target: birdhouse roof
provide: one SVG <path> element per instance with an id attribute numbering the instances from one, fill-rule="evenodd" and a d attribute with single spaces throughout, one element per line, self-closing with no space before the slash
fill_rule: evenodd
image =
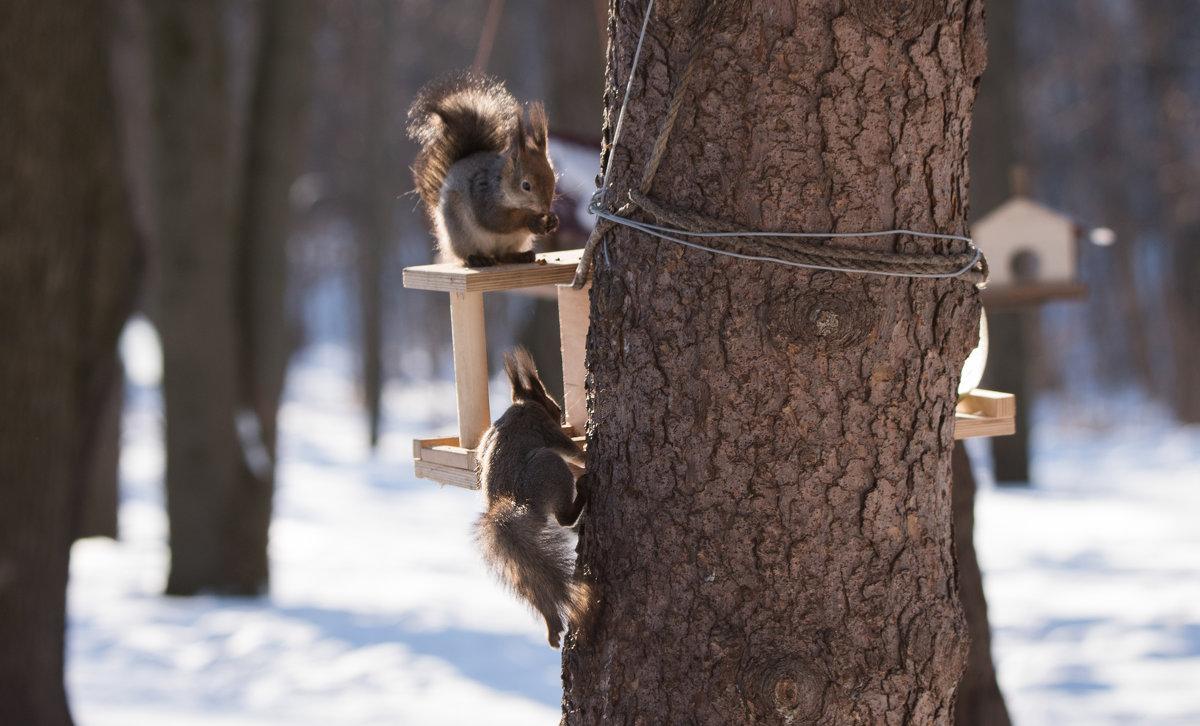
<path id="1" fill-rule="evenodd" d="M 972 226 L 973 239 L 987 252 L 989 245 L 1001 244 L 1007 247 L 1014 244 L 1029 247 L 1041 247 L 1058 244 L 1065 245 L 1074 244 L 1077 237 L 1076 223 L 1073 219 L 1050 208 L 1024 197 L 1014 197 L 987 214 Z"/>

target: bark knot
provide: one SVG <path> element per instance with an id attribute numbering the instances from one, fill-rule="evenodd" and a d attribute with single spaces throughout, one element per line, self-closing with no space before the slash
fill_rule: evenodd
<path id="1" fill-rule="evenodd" d="M 833 311 L 825 309 L 814 309 L 810 314 L 810 318 L 814 325 L 816 334 L 822 337 L 828 337 L 836 334 L 839 326 L 839 317 L 837 313 Z"/>
<path id="2" fill-rule="evenodd" d="M 904 40 L 911 40 L 921 35 L 928 26 L 934 22 L 936 18 L 946 16 L 946 0 L 847 0 L 847 12 L 879 35 L 885 37 L 898 37 Z"/>
<path id="3" fill-rule="evenodd" d="M 796 332 L 799 338 L 810 343 L 820 342 L 834 348 L 845 348 L 859 344 L 871 334 L 878 322 L 877 310 L 870 300 L 854 292 L 852 288 L 846 288 L 837 293 L 827 292 L 808 297 L 799 302 L 794 319 L 798 328 Z"/>
<path id="4" fill-rule="evenodd" d="M 811 721 L 822 711 L 823 691 L 824 683 L 811 674 L 800 658 L 785 657 L 777 660 L 759 660 L 743 672 L 743 690 L 752 696 L 751 701 L 757 715 L 777 714 L 786 723 L 806 723 Z"/>
<path id="5" fill-rule="evenodd" d="M 775 687 L 775 697 L 776 703 L 779 708 L 789 710 L 795 708 L 799 703 L 800 699 L 799 686 L 792 678 L 784 677 L 777 681 Z"/>

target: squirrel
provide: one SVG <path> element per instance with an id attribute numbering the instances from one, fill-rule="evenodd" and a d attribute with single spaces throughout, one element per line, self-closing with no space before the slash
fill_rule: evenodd
<path id="1" fill-rule="evenodd" d="M 486 561 L 506 584 L 545 618 L 550 646 L 558 649 L 565 614 L 572 631 L 578 634 L 586 623 L 592 594 L 590 585 L 573 573 L 573 556 L 565 529 L 576 525 L 588 494 L 588 476 L 585 472 L 577 482 L 568 462 L 582 468 L 585 458 L 583 450 L 564 433 L 560 424 L 562 410 L 546 392 L 529 351 L 519 347 L 513 355 L 505 354 L 505 369 L 512 386 L 512 404 L 484 435 L 478 448 L 479 474 L 487 505 L 477 524 L 476 533 Z M 549 522 L 552 514 L 557 524 Z"/>
<path id="2" fill-rule="evenodd" d="M 547 118 L 542 104 L 530 104 L 528 118 L 511 94 L 495 79 L 463 72 L 432 81 L 419 92 L 408 113 L 408 134 L 422 146 L 412 167 L 418 194 L 429 213 L 442 259 L 456 259 L 473 268 L 508 262 L 534 262 L 533 237 L 555 231 L 559 219 L 551 210 L 556 184 L 555 172 L 547 151 Z"/>

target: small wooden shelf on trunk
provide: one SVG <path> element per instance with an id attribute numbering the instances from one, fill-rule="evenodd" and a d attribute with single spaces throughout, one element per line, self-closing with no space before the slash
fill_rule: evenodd
<path id="1" fill-rule="evenodd" d="M 577 438 L 586 423 L 584 352 L 589 318 L 589 289 L 575 290 L 570 287 L 582 250 L 538 254 L 536 263 L 499 265 L 485 268 L 466 268 L 456 264 L 437 264 L 406 268 L 403 274 L 404 287 L 449 293 L 459 430 L 459 436 L 419 439 L 414 442 L 414 466 L 417 476 L 445 484 L 474 489 L 478 487 L 475 450 L 481 436 L 491 424 L 488 396 L 488 376 L 482 293 L 557 284 L 564 385 L 565 429 Z M 1005 435 L 1014 432 L 1015 402 L 1012 395 L 978 389 L 960 397 L 956 411 L 955 439 Z"/>

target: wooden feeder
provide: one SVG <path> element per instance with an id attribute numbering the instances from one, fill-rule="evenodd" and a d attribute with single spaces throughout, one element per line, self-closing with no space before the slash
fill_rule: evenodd
<path id="1" fill-rule="evenodd" d="M 486 268 L 466 268 L 456 263 L 425 265 L 404 269 L 403 284 L 408 288 L 448 292 L 450 303 L 459 432 L 457 437 L 419 439 L 414 442 L 415 475 L 438 482 L 473 489 L 479 488 L 475 453 L 479 440 L 492 421 L 488 398 L 488 377 L 484 322 L 483 293 L 493 291 L 557 285 L 564 386 L 565 431 L 578 438 L 587 420 L 584 384 L 584 354 L 589 318 L 589 289 L 575 290 L 570 287 L 582 250 L 538 254 L 536 263 L 500 265 Z M 1012 395 L 977 389 L 960 396 L 956 412 L 956 439 L 1010 434 L 1014 432 L 1015 403 Z"/>
<path id="2" fill-rule="evenodd" d="M 563 341 L 564 410 L 572 436 L 582 431 L 587 418 L 583 379 L 583 358 L 588 320 L 588 290 L 575 290 L 570 287 L 582 250 L 538 254 L 536 263 L 499 265 L 485 268 L 467 268 L 456 263 L 436 264 L 405 268 L 402 283 L 408 288 L 449 292 L 459 436 L 416 440 L 414 444 L 415 471 L 419 477 L 467 488 L 478 488 L 475 450 L 482 435 L 492 423 L 488 397 L 488 375 L 483 300 L 484 292 L 557 285 L 561 330 L 568 331 Z"/>
<path id="3" fill-rule="evenodd" d="M 1080 233 L 1076 223 L 1070 218 L 1025 197 L 1018 196 L 1008 200 L 972 225 L 972 238 L 986 256 L 989 269 L 988 286 L 983 290 L 984 302 L 990 307 L 1035 304 L 1051 300 L 1081 298 L 1086 294 L 1086 289 L 1077 278 Z"/>

